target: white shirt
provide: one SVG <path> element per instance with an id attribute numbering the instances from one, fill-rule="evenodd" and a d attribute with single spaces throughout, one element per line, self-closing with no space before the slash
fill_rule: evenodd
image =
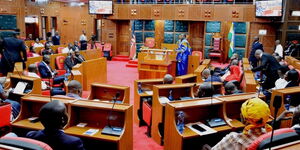
<path id="1" fill-rule="evenodd" d="M 33 48 L 40 47 L 44 47 L 44 44 L 40 43 L 34 43 Z"/>
<path id="2" fill-rule="evenodd" d="M 37 73 L 32 72 L 28 72 L 28 76 L 38 78 L 39 78 L 41 77 L 36 74 Z M 43 90 L 47 89 L 48 86 L 47 85 L 45 81 L 42 81 L 41 84 Z"/>
<path id="3" fill-rule="evenodd" d="M 290 82 L 288 82 L 284 79 L 280 78 L 278 79 L 277 79 L 275 83 L 275 88 L 274 86 L 273 90 L 278 89 L 282 89 L 286 87 L 286 85 Z"/>
<path id="4" fill-rule="evenodd" d="M 283 57 L 283 48 L 281 44 L 279 44 L 276 46 L 275 53 L 278 53 L 280 57 Z"/>
<path id="5" fill-rule="evenodd" d="M 67 47 L 63 49 L 62 52 L 63 53 L 67 53 L 71 50 Z"/>
<path id="6" fill-rule="evenodd" d="M 79 41 L 87 41 L 87 38 L 83 33 L 80 37 Z"/>

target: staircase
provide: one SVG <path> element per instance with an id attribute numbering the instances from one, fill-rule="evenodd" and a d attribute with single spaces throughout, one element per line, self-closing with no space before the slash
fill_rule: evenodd
<path id="1" fill-rule="evenodd" d="M 112 61 L 121 61 L 128 62 L 130 60 L 128 56 L 120 55 L 116 55 L 118 56 L 114 56 L 112 59 Z"/>
<path id="2" fill-rule="evenodd" d="M 138 61 L 136 60 L 130 60 L 126 65 L 126 67 L 137 68 L 138 66 Z"/>

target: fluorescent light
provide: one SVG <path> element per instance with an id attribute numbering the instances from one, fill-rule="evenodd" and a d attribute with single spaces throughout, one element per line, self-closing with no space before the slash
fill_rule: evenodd
<path id="1" fill-rule="evenodd" d="M 300 16 L 300 11 L 292 11 L 291 17 L 292 16 Z"/>
<path id="2" fill-rule="evenodd" d="M 298 30 L 300 30 L 300 24 L 298 27 Z"/>
<path id="3" fill-rule="evenodd" d="M 259 35 L 266 35 L 267 34 L 267 30 L 263 29 L 260 29 L 259 31 Z"/>

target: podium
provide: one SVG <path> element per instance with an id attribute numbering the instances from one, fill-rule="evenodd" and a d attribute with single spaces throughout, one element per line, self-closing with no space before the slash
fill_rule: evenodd
<path id="1" fill-rule="evenodd" d="M 173 76 L 177 75 L 176 74 L 176 64 L 175 59 L 176 61 L 176 55 L 174 51 L 172 50 L 152 49 L 141 49 L 141 53 L 139 53 L 138 58 L 138 65 L 139 79 L 154 79 L 163 78 L 165 74 L 170 74 Z"/>

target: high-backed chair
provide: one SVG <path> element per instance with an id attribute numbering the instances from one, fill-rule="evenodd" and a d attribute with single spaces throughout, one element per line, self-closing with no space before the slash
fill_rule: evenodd
<path id="1" fill-rule="evenodd" d="M 35 150 L 52 150 L 52 148 L 48 145 L 47 144 L 40 141 L 28 138 L 18 137 L 2 137 L 0 140 L 0 149 L 7 149 L 5 148 L 10 147 L 11 149 L 15 148 L 16 149 Z"/>
<path id="2" fill-rule="evenodd" d="M 57 53 L 60 53 L 58 54 L 62 53 L 62 50 L 66 47 L 58 47 L 57 49 Z"/>
<path id="3" fill-rule="evenodd" d="M 101 43 L 95 43 L 95 45 L 96 49 L 100 49 L 100 51 L 102 51 L 102 47 Z"/>
<path id="4" fill-rule="evenodd" d="M 58 75 L 62 75 L 66 73 L 66 70 L 64 68 L 64 64 L 65 56 L 57 56 L 55 59 L 56 69 L 58 70 L 56 70 L 58 73 Z"/>
<path id="5" fill-rule="evenodd" d="M 192 56 L 199 56 L 200 63 L 201 61 L 202 63 L 203 56 L 201 51 L 193 51 L 192 54 Z"/>
<path id="6" fill-rule="evenodd" d="M 155 44 L 155 39 L 151 37 L 149 37 L 145 39 L 145 45 L 144 43 L 145 46 L 150 48 L 154 48 Z"/>
<path id="7" fill-rule="evenodd" d="M 210 44 L 214 47 L 209 50 L 209 55 L 208 53 L 209 58 L 218 58 L 220 62 L 223 62 L 224 53 L 223 50 L 223 44 L 222 39 L 223 39 L 221 35 L 219 33 L 215 33 L 212 38 L 212 43 Z"/>

